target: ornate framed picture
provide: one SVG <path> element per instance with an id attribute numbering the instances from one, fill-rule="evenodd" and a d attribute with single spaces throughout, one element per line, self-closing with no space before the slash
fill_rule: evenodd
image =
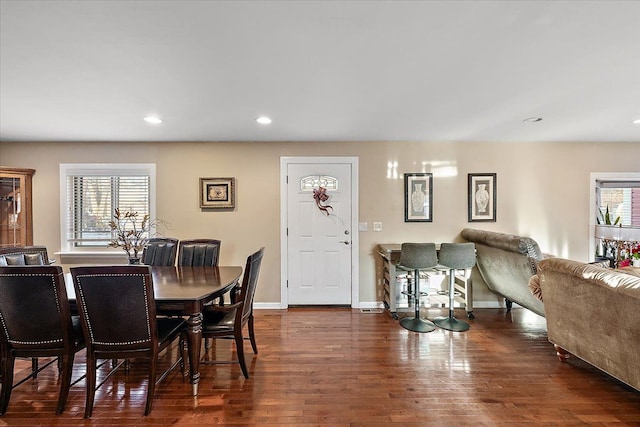
<path id="1" fill-rule="evenodd" d="M 233 209 L 235 206 L 235 178 L 200 178 L 200 207 L 206 209 Z"/>
<path id="2" fill-rule="evenodd" d="M 405 216 L 405 222 L 432 222 L 433 203 L 433 177 L 432 173 L 408 173 L 404 174 Z"/>
<path id="3" fill-rule="evenodd" d="M 497 190 L 497 173 L 470 173 L 468 176 L 468 222 L 496 222 Z"/>

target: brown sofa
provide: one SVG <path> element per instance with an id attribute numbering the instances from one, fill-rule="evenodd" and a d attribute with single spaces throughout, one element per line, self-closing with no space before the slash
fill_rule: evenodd
<path id="1" fill-rule="evenodd" d="M 572 354 L 636 389 L 640 389 L 640 269 L 627 269 L 615 270 L 561 258 L 553 258 L 541 261 L 538 265 L 538 273 L 545 309 L 549 341 L 553 343 L 561 360 L 568 358 Z"/>
<path id="2" fill-rule="evenodd" d="M 490 231 L 466 228 L 461 231 L 461 237 L 470 242 L 475 243 L 477 255 L 477 268 L 483 280 L 491 291 L 505 298 L 507 309 L 510 310 L 513 302 L 532 311 L 540 316 L 544 316 L 544 307 L 542 301 L 531 293 L 529 286 L 530 278 L 537 273 L 537 263 L 546 257 L 541 251 L 536 241 L 531 238 Z"/>

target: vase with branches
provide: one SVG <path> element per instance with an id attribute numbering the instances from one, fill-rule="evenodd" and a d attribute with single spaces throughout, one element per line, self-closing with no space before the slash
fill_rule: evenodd
<path id="1" fill-rule="evenodd" d="M 115 208 L 113 218 L 109 224 L 112 232 L 115 232 L 113 240 L 109 244 L 110 247 L 120 247 L 126 252 L 129 259 L 129 263 L 138 263 L 142 252 L 148 240 L 152 223 L 148 214 L 141 216 L 136 211 L 126 211 L 122 212 L 119 208 Z"/>

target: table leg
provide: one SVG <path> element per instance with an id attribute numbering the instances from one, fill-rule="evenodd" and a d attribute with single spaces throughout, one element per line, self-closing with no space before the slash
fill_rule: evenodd
<path id="1" fill-rule="evenodd" d="M 191 314 L 187 320 L 188 330 L 188 346 L 189 362 L 190 370 L 189 368 L 190 382 L 192 385 L 192 394 L 197 397 L 198 393 L 198 386 L 200 375 L 199 368 L 201 343 L 202 337 L 202 323 L 203 317 L 201 313 Z"/>

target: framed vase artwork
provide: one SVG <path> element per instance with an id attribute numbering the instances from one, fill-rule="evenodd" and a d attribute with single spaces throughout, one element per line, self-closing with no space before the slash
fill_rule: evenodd
<path id="1" fill-rule="evenodd" d="M 433 175 L 430 173 L 408 173 L 404 175 L 404 192 L 405 198 L 404 202 L 405 222 L 432 222 L 433 203 Z"/>
<path id="2" fill-rule="evenodd" d="M 235 206 L 235 182 L 234 178 L 200 178 L 200 208 L 207 209 L 233 209 Z"/>
<path id="3" fill-rule="evenodd" d="M 496 222 L 497 192 L 497 173 L 470 173 L 468 176 L 468 222 Z"/>

